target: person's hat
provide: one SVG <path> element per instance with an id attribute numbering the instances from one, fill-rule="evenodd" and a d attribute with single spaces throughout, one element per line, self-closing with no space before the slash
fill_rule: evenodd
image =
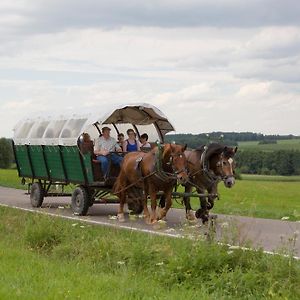
<path id="1" fill-rule="evenodd" d="M 112 130 L 108 127 L 106 126 L 102 128 L 102 132 L 103 132 L 107 130 L 111 131 Z"/>

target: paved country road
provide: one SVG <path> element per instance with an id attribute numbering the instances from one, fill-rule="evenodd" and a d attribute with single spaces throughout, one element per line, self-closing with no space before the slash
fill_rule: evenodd
<path id="1" fill-rule="evenodd" d="M 131 230 L 139 231 L 175 237 L 202 238 L 206 238 L 207 232 L 211 232 L 207 226 L 203 226 L 198 222 L 192 224 L 185 221 L 184 210 L 178 209 L 171 209 L 167 217 L 167 222 L 162 224 L 150 225 L 145 224 L 143 220 L 139 218 L 132 219 L 127 216 L 125 223 L 119 223 L 115 218 L 117 211 L 117 204 L 97 204 L 90 208 L 88 216 L 74 216 L 70 207 L 70 197 L 45 198 L 42 208 L 32 208 L 30 202 L 29 197 L 24 190 L 15 189 L 0 187 L 0 205 L 13 207 L 28 211 L 43 213 L 75 220 L 87 222 L 104 226 L 119 227 Z M 216 239 L 221 242 L 239 246 L 247 246 L 253 248 L 257 248 L 261 247 L 266 251 L 277 251 L 283 249 L 287 251 L 291 251 L 296 258 L 300 257 L 300 242 L 297 236 L 300 232 L 300 222 L 295 222 L 245 217 L 238 216 L 218 215 L 214 227 L 216 232 L 214 235 Z"/>

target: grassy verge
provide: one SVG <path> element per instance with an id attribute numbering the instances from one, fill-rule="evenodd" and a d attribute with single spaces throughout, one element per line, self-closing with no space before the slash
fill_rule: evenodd
<path id="1" fill-rule="evenodd" d="M 257 217 L 279 219 L 286 217 L 293 221 L 300 220 L 300 190 L 299 186 L 300 176 L 290 176 L 292 177 L 276 176 L 242 175 L 243 179 L 236 182 L 236 185 L 231 189 L 226 189 L 222 183 L 219 184 L 220 201 L 216 201 L 215 207 L 213 208 L 213 212 L 227 214 L 232 214 Z M 0 170 L 0 186 L 6 186 L 16 188 L 26 188 L 26 186 L 21 185 L 16 170 Z M 193 209 L 197 209 L 199 205 L 198 199 L 192 199 L 192 205 Z M 174 207 L 182 208 L 182 205 L 177 204 L 174 200 Z M 182 186 L 179 191 L 183 191 Z M 72 187 L 68 188 L 71 192 Z"/>
<path id="2" fill-rule="evenodd" d="M 265 255 L 261 252 L 245 252 L 241 250 L 231 250 L 226 247 L 199 241 L 166 238 L 108 228 L 91 226 L 70 221 L 0 207 L 0 275 L 1 279 L 0 292 L 1 299 L 147 299 L 299 299 L 300 263 L 291 258 Z"/>
<path id="3" fill-rule="evenodd" d="M 21 184 L 21 178 L 18 177 L 18 173 L 16 169 L 0 169 L 0 186 L 15 188 L 20 189 L 27 189 L 27 186 Z"/>
<path id="4" fill-rule="evenodd" d="M 219 183 L 220 200 L 216 200 L 213 212 L 218 213 L 238 215 L 276 219 L 287 218 L 292 221 L 300 220 L 300 193 L 299 182 L 295 181 L 278 181 L 256 180 L 253 179 L 249 180 L 245 180 L 237 181 L 234 187 L 230 189 L 224 187 L 223 183 Z M 199 208 L 199 200 L 194 198 L 192 201 L 193 210 Z"/>

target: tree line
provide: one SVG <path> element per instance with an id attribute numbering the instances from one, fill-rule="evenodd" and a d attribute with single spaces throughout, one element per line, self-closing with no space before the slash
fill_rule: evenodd
<path id="1" fill-rule="evenodd" d="M 250 151 L 245 150 L 243 151 L 238 151 L 236 155 L 236 159 L 237 167 L 240 173 L 256 174 L 271 175 L 300 175 L 300 151 L 296 150 L 280 150 L 268 152 L 260 151 Z"/>
<path id="2" fill-rule="evenodd" d="M 296 150 L 281 150 L 264 152 L 264 151 L 243 150 L 237 152 L 236 159 L 238 171 L 241 173 L 270 175 L 300 175 L 300 151 Z M 183 144 L 187 143 L 190 148 L 196 148 L 203 144 L 207 144 L 211 139 L 211 134 L 209 137 L 205 134 L 196 135 L 188 134 L 180 134 L 176 135 L 166 135 L 166 142 L 176 141 L 178 143 Z M 14 161 L 11 139 L 0 138 L 0 168 L 10 168 Z M 233 146 L 238 144 L 237 142 L 232 140 L 233 136 L 229 136 L 223 133 L 222 143 Z M 218 141 L 222 133 L 215 133 L 215 136 L 218 136 Z M 266 140 L 266 135 L 260 140 L 262 141 Z M 235 134 L 239 137 L 239 132 Z"/>
<path id="3" fill-rule="evenodd" d="M 275 143 L 279 140 L 294 139 L 299 137 L 292 135 L 265 135 L 260 133 L 246 132 L 224 132 L 218 131 L 220 132 L 215 132 L 196 134 L 168 134 L 165 138 L 166 142 L 170 142 L 174 141 L 177 143 L 182 144 L 186 143 L 189 147 L 194 149 L 201 145 L 206 144 L 210 141 L 220 141 L 227 145 L 236 146 L 237 142 L 246 141 L 257 141 L 262 144 Z"/>
<path id="4" fill-rule="evenodd" d="M 277 150 L 266 152 L 262 151 L 244 150 L 237 152 L 236 159 L 238 171 L 241 173 L 270 175 L 300 175 L 300 151 L 294 150 Z M 170 142 L 174 141 L 180 144 L 187 144 L 189 148 L 196 149 L 201 145 L 208 144 L 210 141 L 219 142 L 225 145 L 236 146 L 238 141 L 257 141 L 261 144 L 272 144 L 277 142 L 277 140 L 300 138 L 293 135 L 266 135 L 258 133 L 246 132 L 212 132 L 208 134 L 203 133 L 195 135 L 193 134 L 174 134 L 166 136 L 166 142 Z"/>

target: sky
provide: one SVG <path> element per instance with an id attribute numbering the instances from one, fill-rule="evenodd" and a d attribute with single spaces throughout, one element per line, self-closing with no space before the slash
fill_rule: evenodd
<path id="1" fill-rule="evenodd" d="M 151 0 L 147 1 L 133 0 L 112 0 L 108 1 L 94 0 L 0 0 L 0 136 L 11 137 L 15 123 L 26 116 L 34 116 L 46 112 L 57 112 L 102 109 L 107 112 L 112 105 L 141 102 L 151 103 L 161 109 L 170 119 L 175 126 L 177 133 L 195 133 L 215 131 L 250 131 L 268 134 L 300 134 L 300 1 L 296 0 L 226 0 Z"/>

